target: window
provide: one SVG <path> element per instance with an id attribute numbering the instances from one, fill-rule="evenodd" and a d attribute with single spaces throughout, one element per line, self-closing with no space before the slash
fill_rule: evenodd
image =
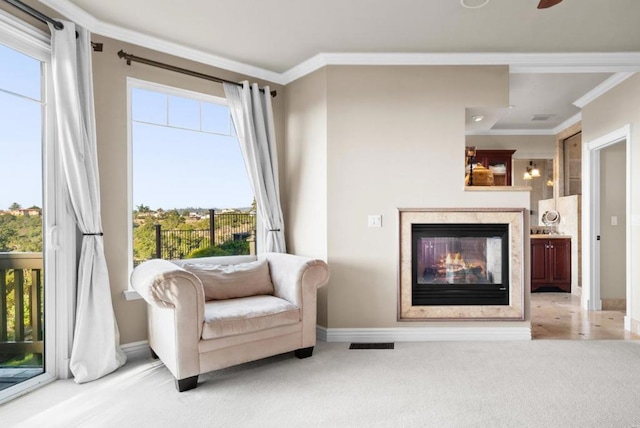
<path id="1" fill-rule="evenodd" d="M 75 240 L 75 226 L 65 204 L 60 202 L 64 196 L 56 160 L 56 143 L 53 137 L 53 111 L 49 64 L 51 55 L 48 35 L 0 10 L 0 144 L 0 201 L 0 280 L 6 299 L 0 299 L 0 362 L 17 371 L 19 383 L 13 382 L 0 386 L 0 403 L 22 394 L 57 377 L 68 377 L 68 352 L 70 348 L 70 325 L 75 310 L 65 288 L 75 283 L 74 274 L 76 267 Z"/>
<path id="2" fill-rule="evenodd" d="M 255 203 L 239 144 L 225 99 L 129 78 L 130 146 L 130 166 L 132 228 L 130 237 L 133 266 L 150 258 L 179 259 L 195 257 L 249 254 L 254 251 L 255 223 Z"/>

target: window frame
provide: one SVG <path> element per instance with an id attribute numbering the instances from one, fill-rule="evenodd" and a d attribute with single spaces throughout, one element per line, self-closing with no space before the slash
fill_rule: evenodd
<path id="1" fill-rule="evenodd" d="M 60 166 L 55 135 L 55 110 L 51 69 L 51 44 L 50 35 L 28 24 L 17 17 L 0 9 L 0 44 L 6 46 L 41 62 L 42 118 L 42 133 L 43 251 L 43 263 L 45 284 L 44 293 L 44 337 L 45 349 L 43 374 L 27 380 L 0 392 L 0 404 L 27 393 L 58 378 L 70 378 L 69 362 L 75 316 L 76 254 L 76 236 L 77 231 L 73 217 L 66 209 L 67 196 Z"/>
<path id="2" fill-rule="evenodd" d="M 127 109 L 127 215 L 129 219 L 134 209 L 133 198 L 133 129 L 132 94 L 134 89 L 141 89 L 150 91 L 159 92 L 165 95 L 187 98 L 202 102 L 212 103 L 228 107 L 228 103 L 226 99 L 222 97 L 211 95 L 154 82 L 127 76 L 126 83 Z M 131 221 L 128 221 L 127 239 L 128 251 L 128 275 L 130 279 L 133 269 L 133 225 Z M 142 299 L 139 295 L 133 288 L 129 279 L 128 289 L 124 291 L 124 296 L 126 300 L 133 300 Z M 259 218 L 257 218 L 257 228 L 259 223 Z"/>

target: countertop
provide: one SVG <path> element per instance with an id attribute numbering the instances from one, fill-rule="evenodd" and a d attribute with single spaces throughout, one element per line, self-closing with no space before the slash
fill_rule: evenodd
<path id="1" fill-rule="evenodd" d="M 530 237 L 532 239 L 570 239 L 573 237 L 569 235 L 555 234 L 531 234 Z"/>

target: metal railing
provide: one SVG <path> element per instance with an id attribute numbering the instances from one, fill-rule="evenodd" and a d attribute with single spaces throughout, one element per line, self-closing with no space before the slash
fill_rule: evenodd
<path id="1" fill-rule="evenodd" d="M 183 259 L 195 251 L 225 244 L 230 241 L 245 241 L 256 234 L 256 215 L 252 213 L 215 213 L 210 209 L 209 214 L 209 229 L 199 230 L 192 230 L 162 229 L 160 224 L 155 225 L 155 241 L 156 245 L 155 256 L 162 259 Z"/>
<path id="2" fill-rule="evenodd" d="M 43 262 L 42 253 L 30 252 L 17 252 L 7 253 L 0 253 L 0 361 L 2 361 L 2 356 L 32 353 L 43 353 L 44 348 L 43 339 Z"/>

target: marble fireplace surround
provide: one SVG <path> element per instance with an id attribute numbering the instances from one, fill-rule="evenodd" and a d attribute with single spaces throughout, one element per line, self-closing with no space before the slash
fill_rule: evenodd
<path id="1" fill-rule="evenodd" d="M 399 282 L 398 321 L 419 321 L 440 320 L 444 321 L 459 320 L 524 320 L 524 218 L 525 210 L 508 208 L 481 209 L 399 209 Z M 446 223 L 463 224 L 509 224 L 509 241 L 510 278 L 509 305 L 431 306 L 412 306 L 412 243 L 411 234 L 412 224 L 448 224 Z"/>

